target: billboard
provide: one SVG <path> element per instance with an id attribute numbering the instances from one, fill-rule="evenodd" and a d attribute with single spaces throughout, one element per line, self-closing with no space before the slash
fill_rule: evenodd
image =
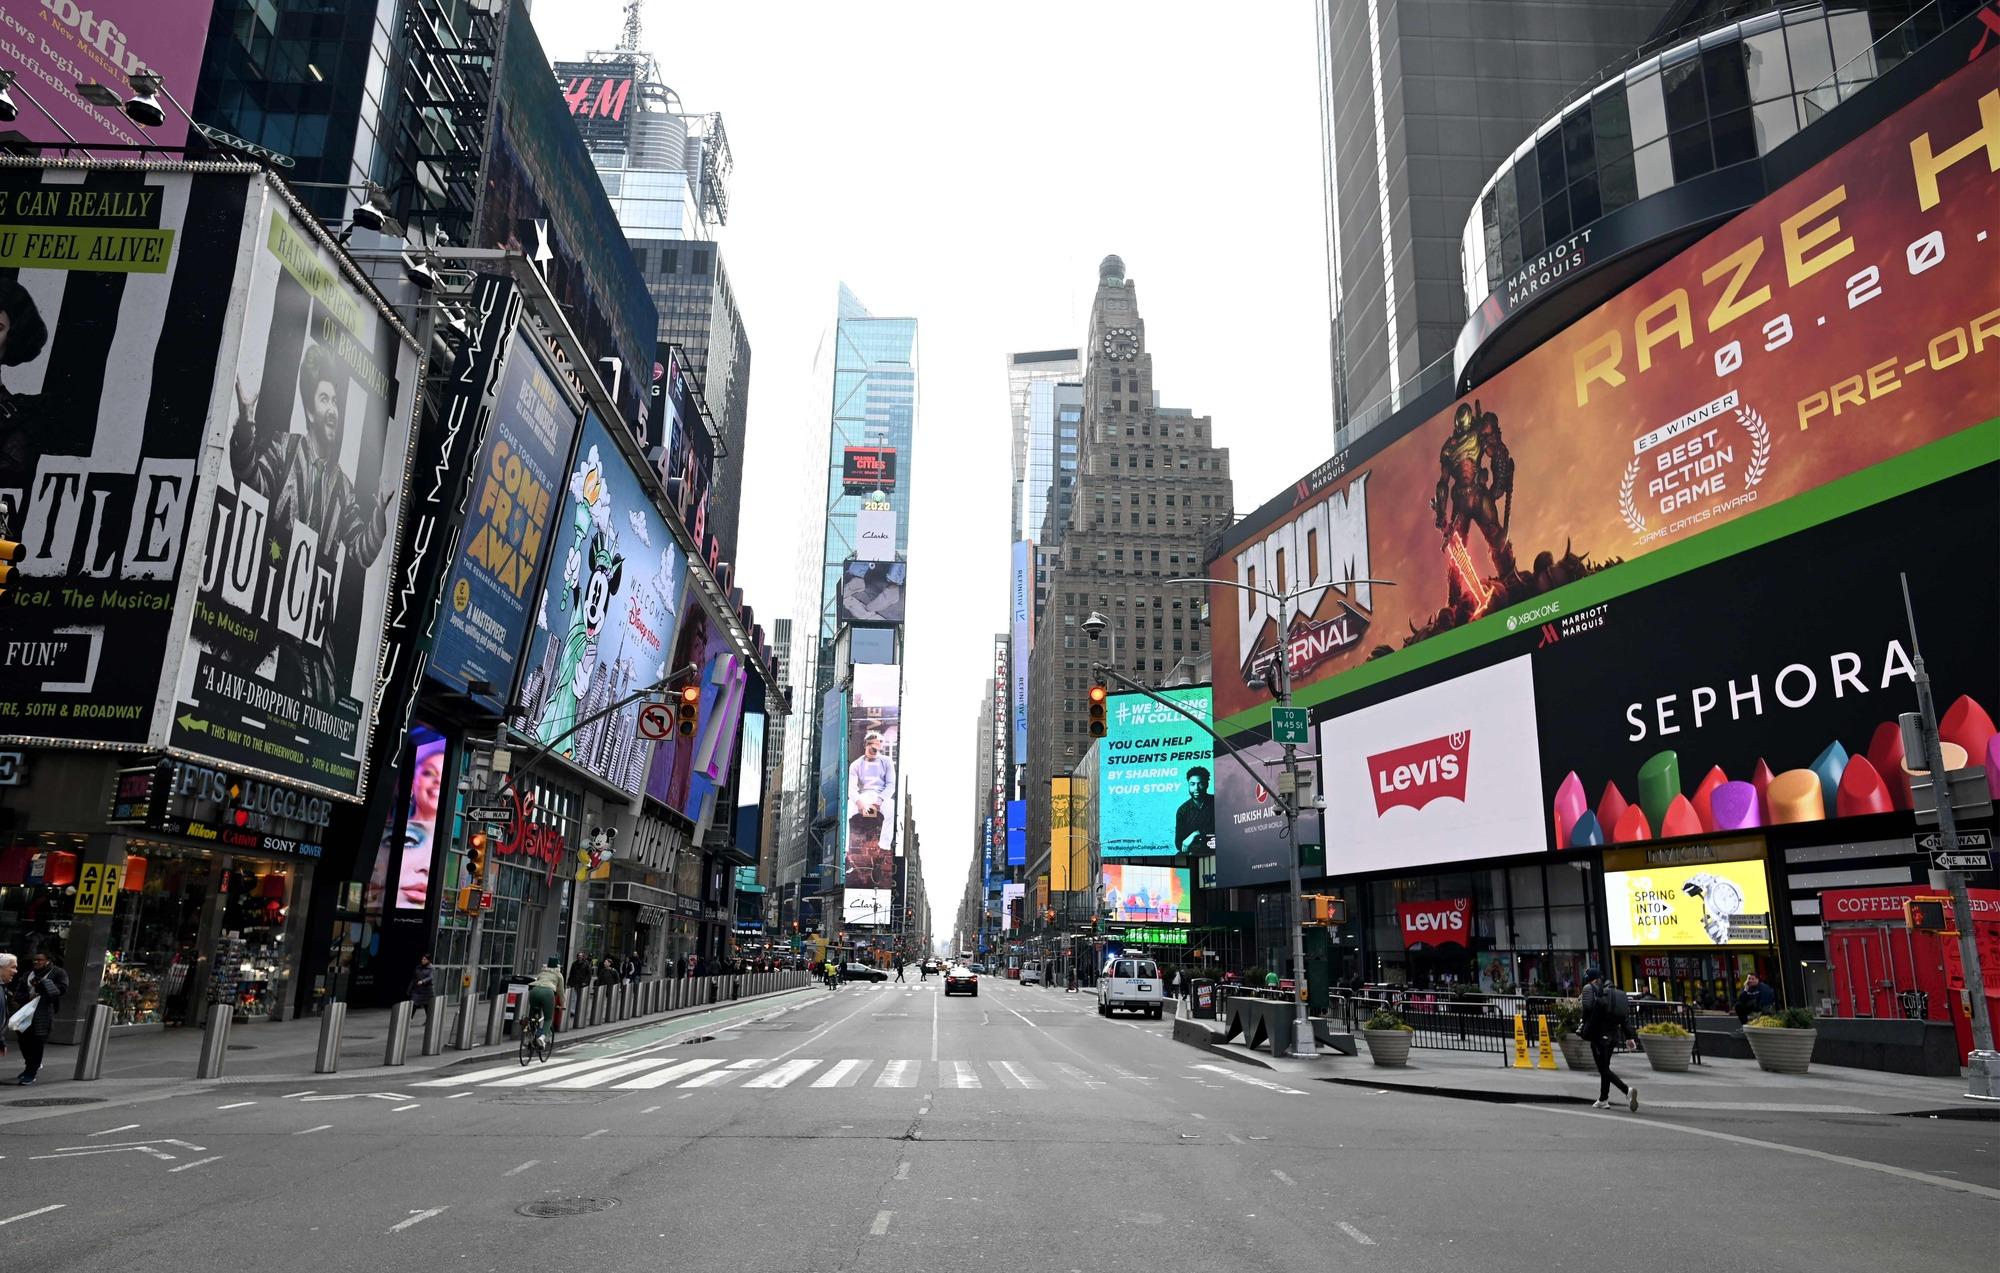
<path id="1" fill-rule="evenodd" d="M 1212 739 L 1188 717 L 1139 693 L 1116 693 L 1107 700 L 1107 735 L 1097 744 L 1100 854 L 1106 858 L 1209 853 L 1215 836 Z M 1210 689 L 1205 687 L 1160 690 L 1159 694 L 1205 723 L 1210 717 Z"/>
<path id="2" fill-rule="evenodd" d="M 1072 887 L 1070 866 L 1071 852 L 1070 842 L 1072 810 L 1071 777 L 1057 776 L 1051 779 L 1051 795 L 1050 888 L 1056 892 L 1068 892 Z"/>
<path id="3" fill-rule="evenodd" d="M 1746 829 L 1781 821 L 1832 819 L 1909 808 L 1897 716 L 1916 707 L 1913 658 L 1900 588 L 1906 575 L 1944 738 L 1965 748 L 1970 762 L 2000 771 L 1993 722 L 2000 713 L 2000 666 L 1994 659 L 1993 633 L 2000 630 L 2000 463 L 2000 424 L 1990 423 L 1917 455 L 1859 496 L 1877 502 L 1519 636 L 1534 649 L 1545 823 L 1552 844 L 1617 843 Z M 1972 467 L 1898 493 L 1894 488 L 1968 462 Z"/>
<path id="4" fill-rule="evenodd" d="M 848 927 L 871 927 L 888 926 L 893 920 L 892 889 L 886 888 L 848 888 L 843 891 L 843 924 Z"/>
<path id="5" fill-rule="evenodd" d="M 1228 888 L 1280 882 L 1288 879 L 1291 856 L 1283 818 L 1272 794 L 1283 771 L 1283 746 L 1268 740 L 1238 749 L 1265 783 L 1259 783 L 1239 765 L 1219 755 L 1215 767 L 1215 886 Z M 1307 807 L 1299 816 L 1301 844 L 1323 844 L 1319 811 Z M 1300 760 L 1301 773 L 1317 773 L 1316 762 Z"/>
<path id="6" fill-rule="evenodd" d="M 1107 863 L 1102 867 L 1100 891 L 1100 915 L 1113 922 L 1160 924 L 1191 924 L 1190 869 L 1182 868 Z"/>
<path id="7" fill-rule="evenodd" d="M 668 673 L 683 600 L 688 565 L 641 481 L 596 413 L 586 412 L 576 457 L 558 497 L 550 564 L 536 614 L 514 727 L 631 796 L 640 793 L 650 744 L 637 739 L 637 702 L 600 716 L 609 705 Z"/>
<path id="8" fill-rule="evenodd" d="M 1025 800 L 1007 800 L 1006 805 L 1007 865 L 1011 867 L 1027 865 L 1027 845 L 1028 823 L 1027 808 Z"/>
<path id="9" fill-rule="evenodd" d="M 906 616 L 906 563 L 898 561 L 873 561 L 850 559 L 844 563 L 837 598 L 837 609 L 839 622 L 853 624 L 902 624 Z"/>
<path id="10" fill-rule="evenodd" d="M 657 310 L 524 8 L 511 6 L 503 23 L 482 192 L 476 212 L 476 247 L 518 249 L 537 265 L 583 347 L 597 360 L 595 371 L 612 394 L 627 428 L 647 444 L 658 440 L 649 430 L 651 378 L 656 342 Z"/>
<path id="11" fill-rule="evenodd" d="M 1335 876 L 1541 851 L 1546 847 L 1540 810 L 1534 671 L 1526 654 L 1329 720 L 1318 729 L 1324 786 L 1327 874 Z"/>
<path id="12" fill-rule="evenodd" d="M 62 145 L 65 131 L 86 147 L 98 144 L 178 148 L 187 141 L 187 119 L 170 105 L 159 128 L 141 128 L 119 111 L 86 101 L 77 92 L 78 81 L 103 83 L 123 92 L 130 75 L 146 72 L 158 75 L 179 100 L 192 104 L 207 37 L 209 3 L 179 7 L 154 0 L 89 0 L 85 5 L 54 0 L 0 0 L 0 26 L 8 29 L 8 38 L 0 40 L 0 70 L 11 72 L 32 92 L 37 105 L 23 103 L 18 116 L 0 128 L 0 135 L 18 134 L 43 145 Z"/>
<path id="13" fill-rule="evenodd" d="M 1772 946 L 1775 942 L 1765 863 L 1760 859 L 1647 867 L 1641 870 L 1605 872 L 1607 935 L 1613 947 L 1650 946 L 1702 947 L 1736 945 Z"/>
<path id="14" fill-rule="evenodd" d="M 605 144 L 624 150 L 628 135 L 628 120 L 639 112 L 640 103 L 634 99 L 635 68 L 632 64 L 556 62 L 552 68 L 559 82 L 559 90 L 573 122 L 587 145 L 595 146 Z"/>
<path id="15" fill-rule="evenodd" d="M 669 500 L 696 543 L 707 549 L 707 517 L 715 460 L 715 445 L 704 413 L 698 403 L 694 376 L 685 366 L 678 349 L 665 343 L 658 345 L 654 373 L 662 389 L 656 406 L 664 409 L 665 419 L 659 422 L 659 433 L 666 441 L 657 458 L 657 468 Z"/>
<path id="16" fill-rule="evenodd" d="M 1014 920 L 1017 909 L 1016 903 L 1024 899 L 1026 886 L 1022 883 L 1005 883 L 1001 889 L 1001 928 L 1003 932 L 1013 931 L 1015 927 Z"/>
<path id="17" fill-rule="evenodd" d="M 896 801 L 900 732 L 900 666 L 868 664 L 852 667 L 846 732 L 848 745 L 845 790 L 844 882 L 852 889 L 889 889 L 893 885 L 897 807 Z"/>
<path id="18" fill-rule="evenodd" d="M 144 746 L 152 730 L 210 409 L 230 399 L 218 376 L 251 176 L 60 171 L 10 165 L 0 169 L 0 319 L 0 495 L 11 538 L 27 550 L 4 618 L 6 645 L 0 648 L 0 735 L 9 741 Z"/>
<path id="19" fill-rule="evenodd" d="M 473 699 L 492 712 L 510 700 L 519 650 L 527 634 L 531 606 L 538 598 L 539 564 L 547 551 L 579 417 L 568 396 L 545 365 L 532 338 L 518 331 L 511 339 L 487 432 L 473 469 L 463 543 L 444 584 L 445 605 L 437 628 L 429 670 L 432 678 L 461 693 L 472 680 L 485 681 L 493 690 Z"/>
<path id="20" fill-rule="evenodd" d="M 421 911 L 427 909 L 432 896 L 432 870 L 438 838 L 441 805 L 445 805 L 443 816 L 445 838 L 450 836 L 452 814 L 446 799 L 445 767 L 448 741 L 434 729 L 418 723 L 410 731 L 411 761 L 398 872 L 398 885 L 392 901 L 396 909 Z"/>
<path id="21" fill-rule="evenodd" d="M 198 514 L 205 523 L 202 564 L 176 680 L 169 745 L 350 797 L 363 792 L 398 530 L 411 481 L 409 457 L 420 389 L 418 351 L 374 293 L 364 289 L 317 225 L 296 217 L 288 203 L 267 190 L 254 231 L 241 345 L 230 371 L 230 393 L 219 415 L 217 449 Z"/>
<path id="22" fill-rule="evenodd" d="M 1034 604 L 1034 545 L 1026 540 L 1013 544 L 1011 595 L 1011 710 L 1013 755 L 1026 758 L 1028 745 L 1029 672 Z"/>
<path id="23" fill-rule="evenodd" d="M 676 735 L 654 745 L 654 754 L 646 781 L 646 794 L 684 813 L 702 829 L 713 822 L 715 796 L 727 778 L 735 752 L 748 681 L 747 668 L 734 651 L 726 631 L 710 621 L 704 609 L 693 604 L 673 666 L 695 665 L 699 670 L 697 682 L 701 691 L 694 734 L 686 739 Z"/>
<path id="24" fill-rule="evenodd" d="M 1266 698 L 1259 675 L 1282 643 L 1292 670 L 1295 701 L 1309 706 L 1540 622 L 1730 552 L 1725 529 L 1748 522 L 1775 528 L 1773 507 L 2000 415 L 2000 236 L 1982 236 L 2000 188 L 1979 131 L 1992 108 L 1993 53 L 1987 54 L 1549 340 L 1436 416 L 1377 431 L 1300 478 L 1293 489 L 1235 527 L 1208 573 L 1265 589 L 1306 592 L 1288 609 L 1286 634 L 1271 599 L 1234 588 L 1211 588 L 1217 713 L 1233 730 L 1253 723 L 1246 711 Z M 1395 581 L 1393 589 L 1341 581 L 1368 576 Z"/>
<path id="25" fill-rule="evenodd" d="M 740 756 L 735 787 L 734 840 L 738 849 L 753 855 L 761 854 L 765 767 L 768 736 L 765 693 L 761 682 L 753 677 L 749 682 L 741 733 Z"/>
<path id="26" fill-rule="evenodd" d="M 871 562 L 889 562 L 897 559 L 898 513 L 892 508 L 863 508 L 855 514 L 855 538 L 854 559 Z"/>
<path id="27" fill-rule="evenodd" d="M 843 452 L 842 469 L 843 489 L 847 494 L 862 494 L 879 490 L 888 491 L 895 489 L 897 473 L 896 448 L 884 446 L 846 446 Z"/>

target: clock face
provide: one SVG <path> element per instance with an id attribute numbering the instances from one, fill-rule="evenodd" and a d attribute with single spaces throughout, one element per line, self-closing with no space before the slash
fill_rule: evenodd
<path id="1" fill-rule="evenodd" d="M 1135 331 L 1129 328 L 1119 327 L 1107 330 L 1102 340 L 1102 350 L 1107 357 L 1119 361 L 1130 361 L 1136 358 L 1138 350 L 1138 339 Z"/>

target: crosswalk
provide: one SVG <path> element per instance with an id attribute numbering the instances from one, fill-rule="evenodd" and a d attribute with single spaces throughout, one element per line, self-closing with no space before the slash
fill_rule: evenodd
<path id="1" fill-rule="evenodd" d="M 667 1088 L 690 1090 L 729 1088 L 752 1091 L 855 1089 L 997 1090 L 1043 1092 L 1059 1089 L 1096 1091 L 1115 1083 L 1143 1091 L 1156 1090 L 1163 1077 L 1108 1064 L 1091 1068 L 1063 1062 L 1046 1063 L 1011 1060 L 942 1060 L 854 1058 L 703 1058 L 679 1060 L 667 1055 L 616 1056 L 555 1062 L 524 1068 L 514 1062 L 445 1075 L 412 1085 L 419 1088 L 639 1091 Z"/>

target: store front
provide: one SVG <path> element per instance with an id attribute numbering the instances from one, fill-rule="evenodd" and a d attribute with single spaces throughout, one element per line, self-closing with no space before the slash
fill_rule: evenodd
<path id="1" fill-rule="evenodd" d="M 1607 928 L 1618 984 L 1708 1009 L 1729 1009 L 1744 978 L 1751 974 L 1783 986 L 1764 838 L 1746 838 L 1611 850 L 1604 854 Z"/>
<path id="2" fill-rule="evenodd" d="M 582 792 L 557 781 L 533 778 L 517 786 L 511 780 L 503 786 L 501 800 L 512 805 L 516 814 L 504 833 L 490 838 L 494 902 L 485 915 L 479 961 L 481 994 L 497 992 L 509 974 L 535 971 L 551 956 L 563 957 L 569 949 L 593 950 L 588 939 L 604 925 L 603 902 L 584 904 L 573 928 L 571 921 L 574 845 L 581 842 Z M 444 887 L 430 890 L 439 910 L 433 958 L 441 985 L 454 996 L 468 970 L 472 913 L 457 909 L 462 889 L 471 882 L 465 867 L 467 829 L 461 812 L 466 797 L 461 793 L 448 800 L 451 835 L 437 845 L 433 871 Z"/>

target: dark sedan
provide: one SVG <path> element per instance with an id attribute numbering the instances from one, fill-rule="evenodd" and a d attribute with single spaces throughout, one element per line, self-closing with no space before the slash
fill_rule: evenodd
<path id="1" fill-rule="evenodd" d="M 978 975 L 968 968 L 963 966 L 952 967 L 946 974 L 944 994 L 949 995 L 956 993 L 965 993 L 976 997 L 978 993 Z"/>
<path id="2" fill-rule="evenodd" d="M 856 962 L 848 962 L 842 970 L 842 979 L 846 981 L 861 981 L 882 982 L 887 980 L 888 974 L 884 970 Z"/>

